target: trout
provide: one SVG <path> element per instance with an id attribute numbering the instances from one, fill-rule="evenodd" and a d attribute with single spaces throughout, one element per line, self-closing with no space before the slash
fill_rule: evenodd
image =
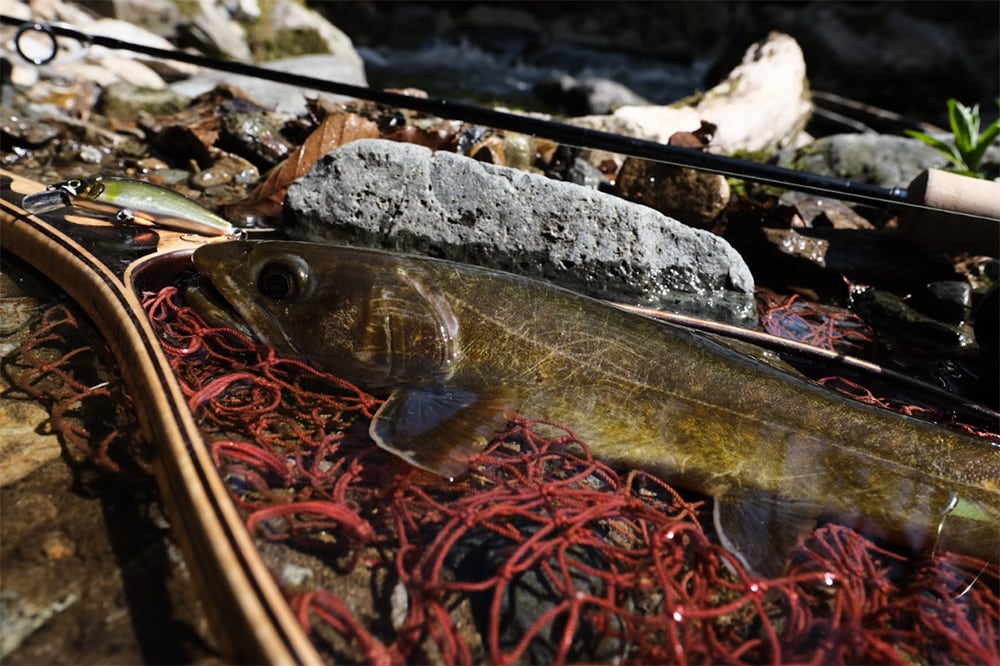
<path id="1" fill-rule="evenodd" d="M 562 423 L 573 429 L 599 459 L 617 467 L 646 469 L 674 483 L 713 498 L 713 518 L 720 541 L 754 573 L 779 574 L 789 551 L 824 517 L 918 551 L 949 549 L 997 563 L 1000 557 L 1000 443 L 977 438 L 851 400 L 700 333 L 621 310 L 567 290 L 519 276 L 440 260 L 311 243 L 234 241 L 203 246 L 194 252 L 193 263 L 262 343 L 338 375 L 386 399 L 370 424 L 370 435 L 377 445 L 417 466 L 453 479 L 467 469 L 469 459 L 513 413 Z"/>

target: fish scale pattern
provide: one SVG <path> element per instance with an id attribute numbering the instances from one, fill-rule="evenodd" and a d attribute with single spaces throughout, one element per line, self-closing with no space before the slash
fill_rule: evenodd
<path id="1" fill-rule="evenodd" d="M 852 530 L 833 524 L 821 525 L 795 553 L 783 577 L 763 580 L 749 576 L 698 521 L 706 506 L 646 472 L 613 470 L 593 458 L 569 428 L 524 417 L 512 421 L 473 462 L 471 472 L 454 484 L 412 468 L 373 447 L 363 428 L 380 401 L 346 382 L 260 348 L 236 331 L 208 327 L 187 307 L 175 287 L 145 295 L 145 307 L 209 441 L 214 460 L 261 551 L 287 593 L 289 604 L 322 654 L 332 660 L 362 663 L 780 663 L 996 663 L 1000 658 L 1000 568 L 948 552 L 916 560 L 878 546 Z M 42 352 L 51 339 L 70 334 L 76 320 L 56 310 L 22 344 L 21 362 L 30 370 L 17 374 L 18 384 L 39 391 L 38 372 L 59 379 L 79 349 L 60 359 Z M 56 407 L 94 399 L 84 385 L 63 379 L 48 394 Z M 106 440 L 93 440 L 97 465 L 107 456 Z M 86 436 L 73 440 L 86 448 Z"/>

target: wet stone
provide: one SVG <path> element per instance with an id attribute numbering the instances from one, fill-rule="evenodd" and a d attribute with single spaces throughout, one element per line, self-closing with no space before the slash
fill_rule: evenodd
<path id="1" fill-rule="evenodd" d="M 175 113 L 179 111 L 189 104 L 190 99 L 186 96 L 169 89 L 161 89 L 145 88 L 122 82 L 109 85 L 104 89 L 99 100 L 99 108 L 106 116 L 127 119 L 135 118 L 139 113 L 143 112 L 155 115 L 163 115 Z"/>
<path id="2" fill-rule="evenodd" d="M 607 178 L 598 168 L 582 157 L 579 150 L 565 146 L 560 146 L 553 153 L 549 166 L 545 171 L 545 175 L 556 180 L 561 180 L 583 186 L 597 189 L 603 186 L 609 186 Z"/>
<path id="3" fill-rule="evenodd" d="M 221 119 L 220 134 L 220 143 L 228 149 L 245 157 L 259 166 L 268 168 L 285 159 L 296 146 L 281 132 L 285 119 L 274 114 L 260 113 L 233 112 L 224 114 Z"/>
<path id="4" fill-rule="evenodd" d="M 192 175 L 188 181 L 191 186 L 200 190 L 205 190 L 213 187 L 230 183 L 233 179 L 232 175 L 224 170 L 214 168 L 210 168 Z"/>
<path id="5" fill-rule="evenodd" d="M 104 152 L 98 147 L 91 145 L 81 146 L 78 155 L 78 159 L 82 162 L 89 164 L 101 164 L 104 158 Z"/>
<path id="6" fill-rule="evenodd" d="M 64 533 L 60 531 L 53 531 L 44 535 L 41 546 L 45 555 L 48 560 L 60 560 L 72 557 L 76 554 L 76 544 Z"/>
<path id="7" fill-rule="evenodd" d="M 870 285 L 900 293 L 910 293 L 923 288 L 928 281 L 955 280 L 957 276 L 953 264 L 944 254 L 902 240 L 892 231 L 823 228 L 805 229 L 764 228 L 742 228 L 730 226 L 725 236 L 746 259 L 758 280 L 772 288 L 805 287 L 822 294 L 843 294 L 845 277 L 852 283 Z"/>
<path id="8" fill-rule="evenodd" d="M 851 308 L 877 330 L 887 332 L 911 343 L 929 349 L 953 351 L 974 345 L 975 337 L 970 327 L 950 325 L 931 318 L 910 307 L 900 296 L 883 290 L 868 288 L 854 292 L 851 296 Z"/>
<path id="9" fill-rule="evenodd" d="M 260 177 L 258 169 L 250 162 L 239 156 L 228 154 L 224 154 L 216 159 L 212 166 L 190 176 L 188 182 L 191 187 L 204 191 L 233 183 L 240 185 L 247 185 L 256 183 Z"/>
<path id="10" fill-rule="evenodd" d="M 14 145 L 28 147 L 40 147 L 59 136 L 59 130 L 55 127 L 39 120 L 39 119 L 7 107 L 0 107 L 0 138 L 6 146 Z"/>
<path id="11" fill-rule="evenodd" d="M 725 209 L 730 197 L 730 188 L 724 176 L 637 158 L 627 158 L 618 173 L 615 186 L 616 192 L 625 199 L 651 207 L 690 226 L 707 229 L 716 217 Z"/>
<path id="12" fill-rule="evenodd" d="M 968 317 L 972 299 L 971 288 L 967 281 L 937 281 L 929 283 L 924 289 L 914 292 L 910 304 L 928 316 L 953 324 L 962 324 Z"/>

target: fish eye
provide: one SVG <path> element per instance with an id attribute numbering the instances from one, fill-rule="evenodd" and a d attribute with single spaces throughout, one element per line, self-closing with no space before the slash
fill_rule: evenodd
<path id="1" fill-rule="evenodd" d="M 281 256 L 266 263 L 261 269 L 257 278 L 257 287 L 261 294 L 272 300 L 279 301 L 293 301 L 304 295 L 309 275 L 308 266 L 299 256 Z"/>

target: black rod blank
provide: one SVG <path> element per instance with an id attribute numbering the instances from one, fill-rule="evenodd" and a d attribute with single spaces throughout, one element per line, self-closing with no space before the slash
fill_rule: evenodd
<path id="1" fill-rule="evenodd" d="M 442 99 L 420 98 L 382 90 L 278 71 L 244 63 L 134 43 L 103 35 L 91 35 L 68 26 L 40 23 L 27 23 L 9 16 L 0 16 L 0 23 L 20 26 L 15 40 L 19 53 L 28 61 L 43 65 L 56 56 L 56 36 L 71 38 L 85 45 L 92 44 L 198 65 L 206 68 L 259 78 L 430 114 L 440 117 L 532 135 L 576 147 L 601 150 L 704 171 L 764 184 L 861 203 L 907 204 L 905 188 L 888 188 L 805 172 L 607 132 Z M 48 58 L 31 58 L 21 49 L 20 38 L 30 32 L 41 32 L 52 38 L 53 54 Z"/>

